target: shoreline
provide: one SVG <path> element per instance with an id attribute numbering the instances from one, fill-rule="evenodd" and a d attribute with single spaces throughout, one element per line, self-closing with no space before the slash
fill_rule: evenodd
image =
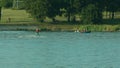
<path id="1" fill-rule="evenodd" d="M 32 26 L 20 25 L 0 25 L 0 31 L 33 31 L 38 27 L 36 26 Z"/>
<path id="2" fill-rule="evenodd" d="M 81 31 L 85 29 L 87 29 L 87 31 L 96 32 L 120 32 L 120 25 L 60 25 L 46 24 L 0 24 L 0 31 L 35 31 L 37 27 L 39 30 L 40 28 L 41 33 L 42 31 L 47 32 L 49 31 L 50 32 L 75 32 L 76 30 Z"/>

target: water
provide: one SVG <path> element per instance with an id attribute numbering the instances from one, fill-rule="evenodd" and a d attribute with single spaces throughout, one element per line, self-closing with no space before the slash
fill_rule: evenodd
<path id="1" fill-rule="evenodd" d="M 38 35 L 34 32 L 16 31 L 0 31 L 0 68 L 119 68 L 120 60 L 120 32 L 112 32 L 114 33 L 108 32 L 95 32 L 88 34 L 83 33 L 65 32 L 42 32 Z"/>

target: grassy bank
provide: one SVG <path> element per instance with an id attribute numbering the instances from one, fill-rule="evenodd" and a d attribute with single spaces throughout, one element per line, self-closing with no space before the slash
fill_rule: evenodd
<path id="1" fill-rule="evenodd" d="M 83 31 L 81 30 L 87 29 L 88 31 L 97 32 L 103 32 L 104 31 L 109 32 L 120 31 L 120 25 L 61 25 L 47 24 L 39 24 L 39 28 L 43 31 L 67 31 L 72 32 L 76 30 Z"/>
<path id="2" fill-rule="evenodd" d="M 119 31 L 120 29 L 120 25 L 83 25 L 79 27 L 79 30 L 87 29 L 89 31 L 100 32 L 107 31 L 105 32 L 110 32 Z"/>

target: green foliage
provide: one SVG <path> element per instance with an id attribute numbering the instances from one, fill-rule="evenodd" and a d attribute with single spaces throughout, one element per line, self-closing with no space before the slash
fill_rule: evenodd
<path id="1" fill-rule="evenodd" d="M 49 3 L 47 7 L 46 8 L 48 9 L 47 14 L 48 17 L 53 19 L 53 21 L 55 21 L 55 17 L 56 15 L 60 15 L 61 14 L 60 10 L 61 4 L 61 0 L 48 0 Z"/>
<path id="2" fill-rule="evenodd" d="M 2 6 L 6 8 L 8 8 L 12 7 L 13 3 L 13 0 L 1 0 Z"/>
<path id="3" fill-rule="evenodd" d="M 117 11 L 120 11 L 120 8 L 118 6 L 120 6 L 119 4 L 120 2 L 120 0 L 103 0 L 105 1 L 101 0 L 34 0 L 36 1 L 32 0 L 24 0 L 25 4 L 25 7 L 28 12 L 32 14 L 31 15 L 39 21 L 42 21 L 47 17 L 51 18 L 54 22 L 55 21 L 55 17 L 59 15 L 63 16 L 62 15 L 64 14 L 67 18 L 69 23 L 70 21 L 75 22 L 76 18 L 77 17 L 75 16 L 79 14 L 82 19 L 82 23 L 87 24 L 98 24 L 102 23 L 102 19 L 103 17 L 102 12 L 106 10 L 107 11 L 112 13 L 110 14 L 113 19 L 115 15 L 116 10 Z"/>
<path id="4" fill-rule="evenodd" d="M 37 1 L 31 0 L 25 0 L 26 10 L 30 13 L 31 13 L 32 16 L 38 20 L 38 21 L 43 22 L 45 17 L 46 17 L 48 9 L 47 10 L 47 6 L 49 6 L 47 0 L 35 0 Z"/>
<path id="5" fill-rule="evenodd" d="M 104 6 L 106 11 L 110 12 L 109 17 L 110 19 L 114 19 L 115 17 L 115 13 L 116 11 L 120 11 L 120 6 L 119 8 L 120 4 L 120 0 L 113 0 L 115 1 L 111 0 L 105 0 L 104 3 L 105 1 L 105 5 Z"/>
<path id="6" fill-rule="evenodd" d="M 101 22 L 101 18 L 99 8 L 98 10 L 98 6 L 97 8 L 94 4 L 89 4 L 89 5 L 83 8 L 81 13 L 82 17 L 82 20 L 83 24 L 96 24 L 100 22 Z"/>

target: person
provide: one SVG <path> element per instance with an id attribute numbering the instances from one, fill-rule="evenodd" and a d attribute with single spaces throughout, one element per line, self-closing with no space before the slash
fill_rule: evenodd
<path id="1" fill-rule="evenodd" d="M 36 33 L 39 34 L 40 31 L 37 27 L 36 29 Z"/>
<path id="2" fill-rule="evenodd" d="M 75 32 L 79 32 L 79 30 L 75 30 Z"/>
<path id="3" fill-rule="evenodd" d="M 79 28 L 78 27 L 75 31 L 75 32 L 79 32 Z"/>
<path id="4" fill-rule="evenodd" d="M 12 22 L 11 21 L 11 18 L 8 18 L 8 23 Z"/>

